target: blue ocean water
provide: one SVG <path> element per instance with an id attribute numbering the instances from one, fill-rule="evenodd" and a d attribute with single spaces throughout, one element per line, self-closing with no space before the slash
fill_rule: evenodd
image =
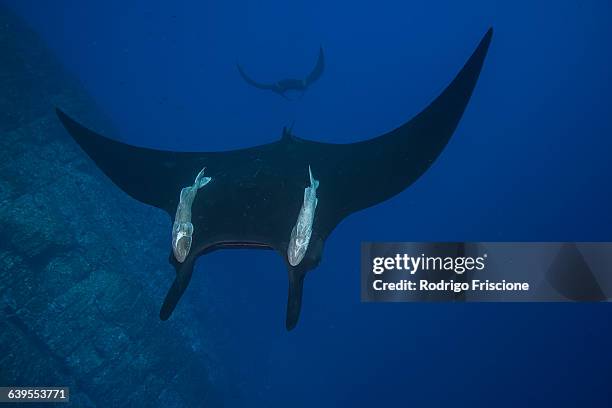
<path id="1" fill-rule="evenodd" d="M 283 264 L 275 253 L 260 251 L 219 251 L 200 261 L 188 292 L 179 307 L 201 309 L 201 319 L 193 324 L 207 325 L 218 339 L 218 360 L 232 373 L 247 406 L 439 406 L 453 404 L 476 406 L 556 405 L 610 406 L 612 311 L 608 304 L 361 304 L 359 298 L 359 246 L 361 241 L 612 240 L 611 138 L 612 120 L 610 116 L 611 8 L 609 1 L 501 2 L 467 1 L 393 2 L 165 1 L 62 1 L 4 0 L 41 35 L 70 72 L 78 77 L 119 131 L 114 137 L 132 144 L 178 150 L 225 150 L 270 142 L 280 137 L 282 127 L 295 121 L 294 134 L 318 141 L 347 142 L 370 138 L 404 123 L 432 100 L 454 76 L 489 26 L 496 30 L 480 80 L 460 126 L 440 158 L 420 180 L 396 198 L 347 218 L 328 240 L 322 264 L 306 278 L 301 321 L 292 333 L 284 330 L 287 277 Z M 269 81 L 308 73 L 322 44 L 328 63 L 323 77 L 297 101 L 288 102 L 278 96 L 253 89 L 241 80 L 235 66 L 238 61 L 256 78 Z"/>

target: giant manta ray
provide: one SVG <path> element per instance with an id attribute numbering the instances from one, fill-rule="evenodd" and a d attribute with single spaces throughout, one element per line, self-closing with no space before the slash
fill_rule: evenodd
<path id="1" fill-rule="evenodd" d="M 303 93 L 315 82 L 322 76 L 325 66 L 325 60 L 323 50 L 321 46 L 316 64 L 312 71 L 303 79 L 295 79 L 293 78 L 283 79 L 277 82 L 271 83 L 267 83 L 257 82 L 248 75 L 240 64 L 236 64 L 241 76 L 249 85 L 262 90 L 269 90 L 282 96 L 286 99 L 289 99 L 286 94 L 290 91 L 297 91 Z"/>
<path id="2" fill-rule="evenodd" d="M 440 154 L 459 123 L 479 76 L 492 36 L 490 28 L 458 75 L 428 107 L 408 122 L 394 130 L 373 139 L 349 144 L 319 143 L 298 138 L 285 129 L 282 138 L 275 142 L 254 147 L 224 152 L 176 152 L 137 147 L 106 138 L 82 126 L 58 109 L 57 114 L 68 132 L 96 164 L 118 187 L 137 200 L 164 210 L 174 219 L 170 260 L 176 271 L 176 276 L 161 308 L 160 317 L 163 321 L 169 318 L 190 281 L 196 258 L 221 248 L 264 248 L 276 250 L 285 261 L 288 271 L 289 284 L 286 323 L 287 330 L 294 328 L 299 318 L 305 274 L 320 264 L 325 240 L 342 220 L 352 213 L 384 201 L 403 191 L 423 174 Z"/>

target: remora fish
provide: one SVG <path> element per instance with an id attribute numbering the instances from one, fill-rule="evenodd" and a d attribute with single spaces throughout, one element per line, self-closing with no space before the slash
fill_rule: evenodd
<path id="1" fill-rule="evenodd" d="M 319 185 L 319 181 L 314 179 L 309 165 L 310 187 L 304 188 L 304 200 L 298 216 L 296 224 L 292 230 L 287 254 L 289 264 L 294 267 L 300 263 L 304 256 L 308 247 L 310 240 L 315 212 L 318 200 L 316 195 L 316 191 Z"/>
<path id="2" fill-rule="evenodd" d="M 211 181 L 211 177 L 204 177 L 205 167 L 198 174 L 192 186 L 185 187 L 181 190 L 178 204 L 172 229 L 172 245 L 174 256 L 179 262 L 183 262 L 190 251 L 194 229 L 191 219 L 191 209 L 193 201 L 196 197 L 197 191 L 203 187 Z"/>

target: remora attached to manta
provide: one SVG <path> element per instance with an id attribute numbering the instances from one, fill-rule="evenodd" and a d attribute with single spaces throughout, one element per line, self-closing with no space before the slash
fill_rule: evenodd
<path id="1" fill-rule="evenodd" d="M 349 144 L 320 143 L 301 139 L 284 130 L 281 140 L 260 146 L 224 152 L 171 152 L 132 146 L 102 136 L 82 126 L 58 109 L 57 114 L 68 132 L 104 173 L 122 190 L 137 200 L 164 210 L 171 216 L 179 213 L 180 193 L 185 186 L 199 187 L 202 177 L 207 177 L 205 186 L 189 203 L 191 208 L 192 238 L 184 259 L 179 263 L 170 247 L 170 263 L 176 268 L 176 276 L 159 313 L 162 320 L 169 318 L 190 281 L 195 261 L 200 256 L 220 248 L 266 248 L 276 250 L 284 258 L 288 271 L 289 282 L 286 327 L 291 330 L 298 322 L 305 274 L 320 263 L 325 240 L 342 220 L 352 213 L 384 201 L 404 190 L 423 174 L 440 154 L 458 125 L 477 82 L 492 36 L 492 29 L 488 30 L 471 56 L 455 78 L 429 106 L 411 120 L 394 130 L 373 139 Z M 314 213 L 312 219 L 304 215 L 310 224 L 309 238 L 304 253 L 291 263 L 288 254 L 292 233 L 303 206 L 310 206 Z M 310 166 L 318 187 L 308 203 L 304 191 L 314 183 L 307 170 Z"/>

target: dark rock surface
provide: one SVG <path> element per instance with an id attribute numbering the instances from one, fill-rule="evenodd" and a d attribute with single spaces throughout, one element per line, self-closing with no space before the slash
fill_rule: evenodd
<path id="1" fill-rule="evenodd" d="M 159 322 L 159 306 L 174 275 L 168 261 L 171 223 L 166 214 L 135 202 L 112 185 L 67 135 L 54 115 L 53 107 L 58 106 L 93 128 L 110 135 L 115 134 L 75 79 L 66 74 L 38 37 L 10 12 L 0 8 L 0 188 L 0 385 L 35 386 L 70 386 L 72 405 L 81 407 L 148 406 L 172 407 L 217 406 L 229 390 L 227 376 L 210 355 L 207 335 L 188 323 L 194 320 L 187 308 L 179 308 L 169 322 Z"/>

